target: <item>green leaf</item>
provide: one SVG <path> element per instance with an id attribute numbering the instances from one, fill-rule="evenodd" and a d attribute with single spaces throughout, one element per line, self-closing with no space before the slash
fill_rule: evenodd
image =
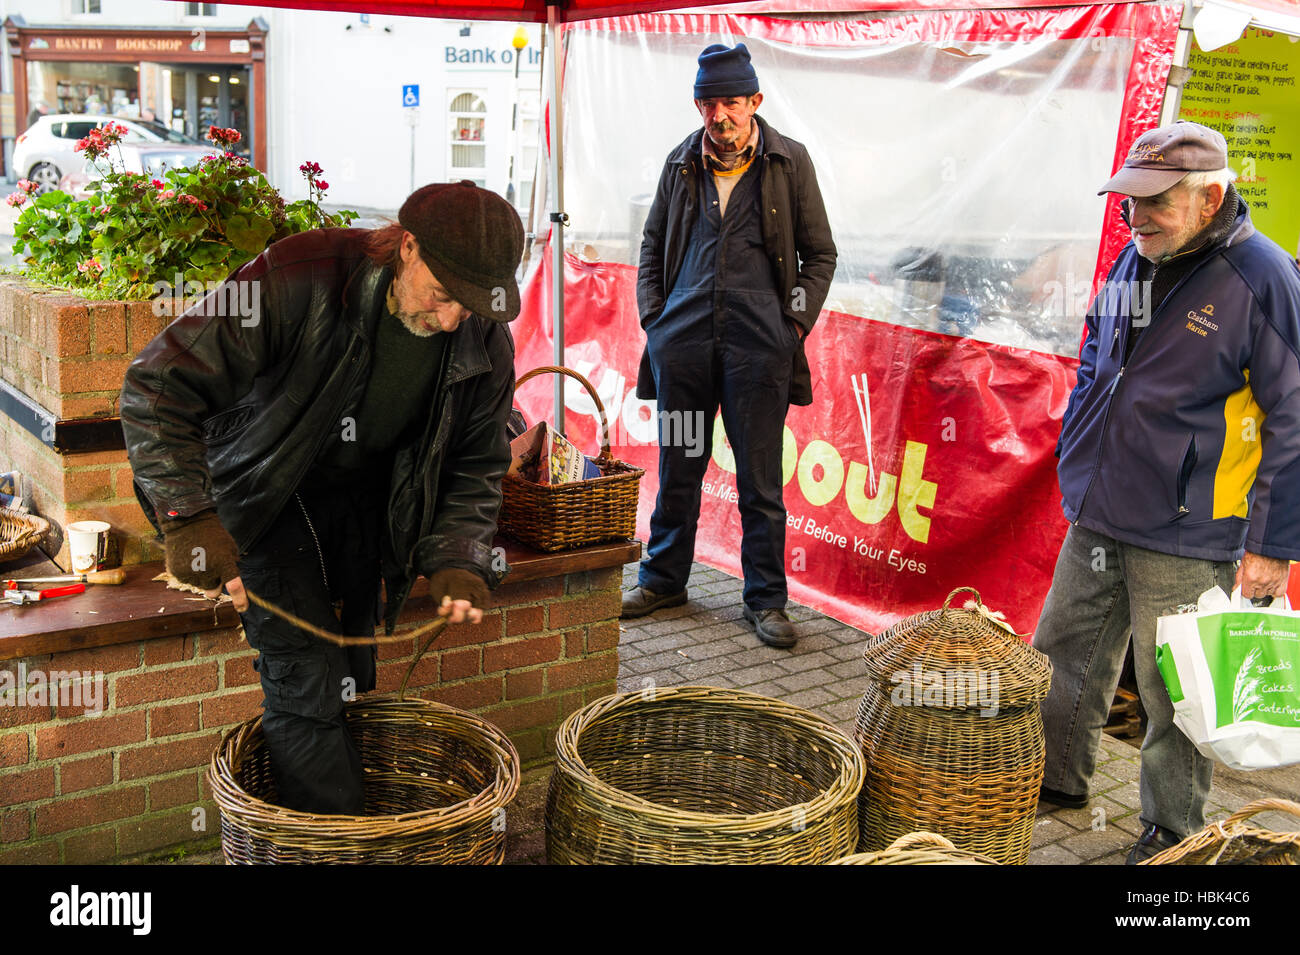
<path id="1" fill-rule="evenodd" d="M 232 217 L 226 226 L 226 234 L 232 246 L 238 250 L 256 254 L 262 251 L 274 230 L 270 220 L 264 216 L 253 214 L 249 215 L 239 215 Z"/>

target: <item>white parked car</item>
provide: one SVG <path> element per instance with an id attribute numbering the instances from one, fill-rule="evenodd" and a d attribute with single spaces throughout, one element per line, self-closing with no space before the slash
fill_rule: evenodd
<path id="1" fill-rule="evenodd" d="M 86 137 L 91 130 L 112 122 L 124 126 L 127 130 L 122 139 L 123 144 L 165 144 L 194 147 L 212 151 L 205 144 L 169 129 L 161 124 L 144 120 L 85 114 L 49 114 L 42 117 L 17 138 L 13 156 L 13 166 L 18 178 L 25 178 L 37 183 L 40 193 L 59 187 L 60 179 L 69 173 L 81 172 L 84 159 L 75 149 L 77 141 Z"/>
<path id="2" fill-rule="evenodd" d="M 109 158 L 115 170 L 145 174 L 152 179 L 161 179 L 167 170 L 196 166 L 205 157 L 222 155 L 222 149 L 211 145 L 170 144 L 166 143 L 130 143 L 124 142 L 110 150 L 108 157 L 93 162 L 78 155 L 81 165 L 61 178 L 56 187 L 78 199 L 87 197 L 90 193 L 87 187 L 92 182 L 103 177 Z"/>

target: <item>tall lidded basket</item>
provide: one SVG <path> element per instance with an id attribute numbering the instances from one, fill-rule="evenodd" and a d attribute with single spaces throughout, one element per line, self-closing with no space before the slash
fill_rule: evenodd
<path id="1" fill-rule="evenodd" d="M 978 592 L 966 587 L 951 592 L 941 609 L 911 616 L 868 641 L 864 651 L 870 682 L 858 709 L 855 736 L 866 762 L 866 780 L 859 797 L 860 851 L 883 850 L 901 836 L 923 829 L 946 837 L 958 848 L 982 853 L 1004 864 L 1023 864 L 1028 856 L 1046 753 L 1039 705 L 1050 687 L 1052 667 L 1047 657 L 1027 644 L 982 604 Z M 964 592 L 974 595 L 963 606 L 953 601 Z"/>

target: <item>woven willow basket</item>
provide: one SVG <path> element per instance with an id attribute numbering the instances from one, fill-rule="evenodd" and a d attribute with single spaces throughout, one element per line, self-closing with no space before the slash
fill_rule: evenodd
<path id="1" fill-rule="evenodd" d="M 877 852 L 855 854 L 833 861 L 831 865 L 998 865 L 997 861 L 980 854 L 957 848 L 948 840 L 936 834 L 927 832 L 918 832 L 901 837 L 884 850 Z"/>
<path id="2" fill-rule="evenodd" d="M 1176 845 L 1138 864 L 1146 865 L 1300 865 L 1300 831 L 1277 832 L 1246 824 L 1253 815 L 1269 811 L 1285 812 L 1300 818 L 1300 804 L 1282 799 L 1271 798 L 1256 801 L 1248 804 L 1219 823 L 1212 824 Z"/>
<path id="3" fill-rule="evenodd" d="M 18 559 L 24 556 L 40 543 L 49 529 L 49 522 L 43 518 L 5 507 L 0 507 L 0 563 Z"/>
<path id="4" fill-rule="evenodd" d="M 480 718 L 435 702 L 387 698 L 363 699 L 349 704 L 344 713 L 363 763 L 366 815 L 318 815 L 279 808 L 260 716 L 227 731 L 209 766 L 208 779 L 220 811 L 223 855 L 228 864 L 502 864 L 505 850 L 504 807 L 514 798 L 519 786 L 519 760 L 513 745 L 498 729 Z"/>
<path id="5" fill-rule="evenodd" d="M 645 471 L 613 459 L 608 438 L 609 431 L 604 407 L 595 389 L 585 377 L 573 370 L 558 366 L 544 366 L 529 371 L 518 379 L 515 389 L 541 373 L 557 373 L 572 377 L 584 386 L 594 402 L 601 424 L 601 450 L 594 462 L 602 473 L 601 477 L 555 485 L 540 485 L 509 474 L 502 479 L 502 505 L 498 520 L 500 531 L 537 550 L 552 552 L 612 541 L 627 540 L 634 536 L 640 480 Z"/>
<path id="6" fill-rule="evenodd" d="M 832 725 L 805 710 L 755 694 L 701 685 L 613 695 L 595 702 L 569 716 L 557 733 L 556 766 L 550 781 L 546 818 L 548 856 L 556 864 L 826 863 L 852 851 L 858 837 L 855 801 L 863 780 L 863 761 L 855 746 Z"/>
<path id="7" fill-rule="evenodd" d="M 1051 665 L 1048 659 L 990 616 L 975 590 L 960 588 L 951 593 L 940 610 L 918 614 L 869 639 L 864 651 L 870 682 L 858 708 L 855 735 L 866 761 L 866 780 L 860 796 L 860 850 L 881 851 L 901 836 L 920 830 L 943 834 L 957 847 L 989 856 L 1001 864 L 1022 864 L 1028 856 L 1045 761 L 1045 746 L 1039 704 L 1050 687 Z M 975 595 L 966 608 L 952 606 L 954 597 L 966 590 Z"/>

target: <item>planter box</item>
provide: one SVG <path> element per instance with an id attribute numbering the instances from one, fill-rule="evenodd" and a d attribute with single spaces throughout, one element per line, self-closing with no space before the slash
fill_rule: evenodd
<path id="1" fill-rule="evenodd" d="M 14 277 L 0 280 L 0 375 L 4 410 L 0 415 L 0 470 L 19 469 L 28 480 L 35 511 L 56 525 L 48 547 L 66 567 L 68 555 L 62 531 L 68 523 L 90 518 L 111 523 L 125 564 L 161 559 L 161 547 L 155 542 L 153 529 L 135 499 L 130 471 L 116 420 L 121 383 L 130 361 L 169 321 L 168 315 L 155 315 L 153 302 L 92 301 L 44 289 Z M 89 434 L 95 438 L 89 451 L 84 443 L 69 445 L 65 438 Z"/>

